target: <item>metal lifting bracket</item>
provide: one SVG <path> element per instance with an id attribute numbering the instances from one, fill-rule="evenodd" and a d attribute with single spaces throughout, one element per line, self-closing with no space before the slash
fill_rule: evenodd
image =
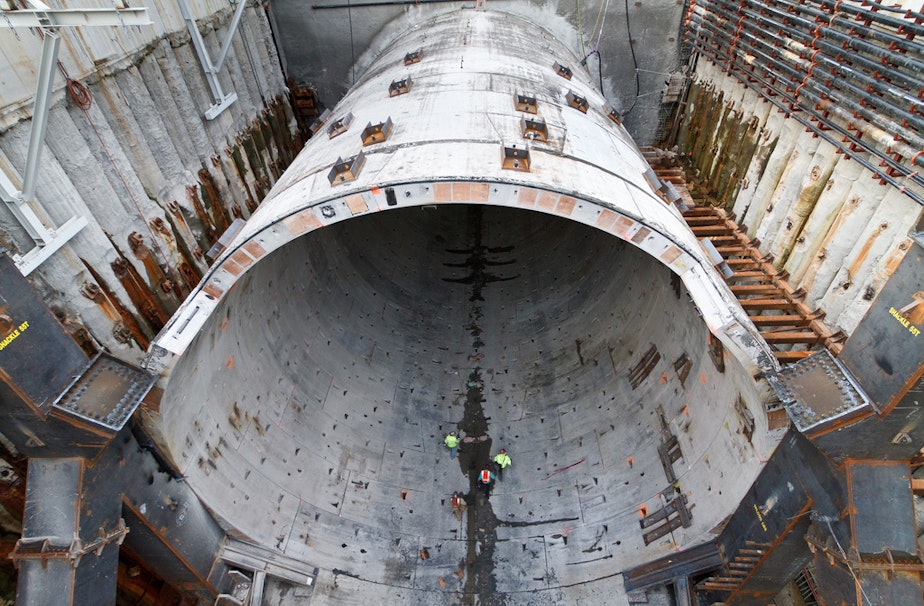
<path id="1" fill-rule="evenodd" d="M 115 528 L 107 530 L 100 527 L 96 538 L 86 543 L 76 536 L 67 544 L 63 544 L 59 538 L 53 536 L 22 538 L 18 540 L 13 551 L 9 555 L 17 569 L 20 561 L 25 560 L 40 560 L 44 564 L 53 559 L 68 560 L 75 569 L 84 555 L 92 553 L 99 557 L 107 545 L 111 543 L 121 546 L 129 530 L 124 521 L 120 518 Z"/>
<path id="2" fill-rule="evenodd" d="M 213 120 L 238 99 L 235 92 L 224 93 L 218 76 L 226 58 L 233 38 L 248 0 L 237 0 L 237 6 L 226 36 L 215 62 L 213 63 L 200 33 L 195 19 L 192 15 L 189 7 L 188 0 L 177 0 L 180 10 L 189 32 L 213 96 L 214 104 L 203 113 L 207 120 Z"/>
<path id="3" fill-rule="evenodd" d="M 36 246 L 23 256 L 14 255 L 15 264 L 24 275 L 28 275 L 88 224 L 86 217 L 73 217 L 58 228 L 48 228 L 33 207 L 41 208 L 34 199 L 36 176 L 46 132 L 55 70 L 61 37 L 53 30 L 63 27 L 88 26 L 150 25 L 146 8 L 80 9 L 53 9 L 38 0 L 28 0 L 29 9 L 0 10 L 4 23 L 11 28 L 37 27 L 42 29 L 43 47 L 38 76 L 26 164 L 22 178 L 0 152 L 0 198 L 34 241 Z M 21 188 L 16 186 L 15 181 L 21 182 Z"/>

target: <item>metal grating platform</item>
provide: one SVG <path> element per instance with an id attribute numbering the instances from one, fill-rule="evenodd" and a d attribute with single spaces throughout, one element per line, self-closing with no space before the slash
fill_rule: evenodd
<path id="1" fill-rule="evenodd" d="M 158 378 L 102 352 L 90 364 L 81 375 L 54 403 L 53 409 L 75 416 L 113 431 L 121 429 Z"/>
<path id="2" fill-rule="evenodd" d="M 785 366 L 781 372 L 778 380 L 773 383 L 791 419 L 798 429 L 803 432 L 811 432 L 847 419 L 869 409 L 879 412 L 852 377 L 828 350 L 822 350 L 809 357 Z"/>

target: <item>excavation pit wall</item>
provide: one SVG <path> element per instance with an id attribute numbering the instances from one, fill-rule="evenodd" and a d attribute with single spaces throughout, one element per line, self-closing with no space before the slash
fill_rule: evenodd
<path id="1" fill-rule="evenodd" d="M 101 347 L 126 360 L 137 363 L 152 339 L 209 268 L 205 254 L 235 218 L 248 218 L 302 147 L 265 11 L 254 5 L 244 10 L 219 77 L 226 92 L 235 92 L 238 99 L 212 121 L 203 116 L 213 101 L 206 78 L 177 5 L 168 3 L 149 8 L 150 26 L 61 28 L 60 66 L 73 80 L 69 86 L 57 68 L 51 93 L 47 132 L 37 174 L 36 195 L 42 218 L 57 228 L 73 217 L 87 218 L 88 225 L 28 276 L 48 304 L 54 306 L 70 332 L 83 335 L 90 354 Z M 0 94 L 0 166 L 11 176 L 24 170 L 32 121 L 23 108 L 31 109 L 41 52 L 41 38 L 29 31 L 0 28 L 0 46 L 18 58 L 0 67 L 4 87 Z M 226 6 L 195 5 L 191 7 L 207 47 L 214 58 L 228 34 L 234 10 Z M 0 244 L 14 255 L 26 255 L 35 244 L 4 204 L 0 209 Z"/>
<path id="2" fill-rule="evenodd" d="M 622 591 L 619 571 L 712 538 L 711 531 L 734 509 L 779 438 L 765 425 L 763 388 L 729 355 L 720 373 L 708 352 L 709 333 L 679 280 L 656 259 L 601 230 L 533 211 L 474 205 L 443 205 L 391 211 L 344 221 L 295 240 L 260 261 L 229 292 L 172 371 L 162 403 L 164 434 L 184 477 L 225 526 L 241 536 L 321 568 L 315 593 L 324 592 L 334 603 L 353 593 L 440 604 L 444 598 L 430 592 L 504 594 L 512 604 L 541 595 L 552 602 Z M 639 522 L 643 506 L 653 513 L 662 507 L 662 491 L 685 494 L 694 523 L 645 546 Z M 491 455 L 506 447 L 514 462 L 487 501 L 473 486 L 486 442 Z M 661 411 L 667 432 L 676 435 L 684 456 L 673 465 L 678 479 L 673 489 L 657 452 L 663 441 Z M 459 458 L 451 459 L 441 440 L 447 431 L 468 429 L 487 439 L 463 444 Z M 468 495 L 471 505 L 461 523 L 450 512 L 449 498 L 456 489 Z M 654 345 L 659 356 L 648 372 L 631 372 Z M 691 363 L 684 374 L 674 363 L 685 355 Z"/>
<path id="3" fill-rule="evenodd" d="M 703 189 L 710 193 L 716 204 L 735 214 L 737 223 L 746 227 L 748 236 L 759 239 L 761 252 L 772 255 L 778 268 L 789 272 L 792 286 L 804 289 L 806 305 L 826 311 L 826 323 L 850 335 L 913 244 L 908 234 L 920 229 L 924 208 L 895 187 L 883 185 L 875 174 L 783 113 L 775 106 L 709 61 L 700 60 L 690 90 L 676 141 L 679 151 L 687 156 Z"/>

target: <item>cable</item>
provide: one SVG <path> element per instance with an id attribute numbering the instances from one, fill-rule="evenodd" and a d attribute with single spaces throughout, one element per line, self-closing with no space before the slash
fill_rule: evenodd
<path id="1" fill-rule="evenodd" d="M 599 24 L 600 28 L 597 43 L 599 46 L 599 35 L 602 35 L 602 31 L 601 16 L 605 21 L 605 11 L 608 4 L 609 0 L 601 0 L 600 10 L 599 10 L 592 30 L 589 38 L 593 39 Z"/>
<path id="2" fill-rule="evenodd" d="M 608 7 L 609 0 L 605 0 L 605 2 L 601 10 L 603 16 L 600 22 L 600 27 L 595 44 L 594 49 L 595 51 L 599 51 L 600 42 L 602 37 L 603 29 L 605 22 L 606 14 L 606 10 Z M 596 24 L 595 27 L 596 30 Z M 590 36 L 593 37 L 593 35 Z"/>
<path id="3" fill-rule="evenodd" d="M 847 555 L 838 540 L 831 526 L 830 520 L 825 519 L 825 523 L 826 523 L 830 533 L 842 555 L 846 566 L 855 580 L 856 583 L 864 597 L 865 603 L 869 604 L 873 604 L 864 590 L 860 581 L 850 564 Z"/>
<path id="4" fill-rule="evenodd" d="M 580 0 L 575 0 L 577 13 L 578 28 L 579 40 L 581 51 L 581 55 L 585 57 L 585 60 L 587 55 L 585 50 L 583 38 L 583 32 L 581 15 L 580 6 Z"/>
<path id="5" fill-rule="evenodd" d="M 640 85 L 638 64 L 632 40 L 628 0 L 624 0 L 626 16 L 626 28 L 629 45 L 634 67 L 636 92 L 631 106 L 626 110 L 621 113 L 623 117 L 627 116 L 634 108 L 638 100 L 640 92 Z"/>
<path id="6" fill-rule="evenodd" d="M 350 0 L 348 0 L 347 5 L 349 22 L 351 53 L 351 65 L 350 69 L 351 75 L 351 85 L 355 83 L 355 65 L 356 61 L 355 58 L 354 37 L 352 19 L 352 8 Z"/>
<path id="7" fill-rule="evenodd" d="M 601 93 L 605 94 L 603 90 L 602 66 L 602 57 L 599 52 L 595 50 L 597 56 L 598 66 L 598 74 L 600 90 Z"/>
<path id="8" fill-rule="evenodd" d="M 180 283 L 169 261 L 169 259 L 160 245 L 158 238 L 155 237 L 152 227 L 142 211 L 137 200 L 118 167 L 108 149 L 101 135 L 93 122 L 88 110 L 89 103 L 86 108 L 81 108 L 88 122 L 99 141 L 101 146 L 119 179 L 129 196 L 139 216 L 144 223 L 155 247 L 162 258 L 168 274 L 174 285 L 179 286 Z"/>

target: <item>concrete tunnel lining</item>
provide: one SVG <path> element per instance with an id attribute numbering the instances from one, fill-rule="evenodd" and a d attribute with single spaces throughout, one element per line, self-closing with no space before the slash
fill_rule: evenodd
<path id="1" fill-rule="evenodd" d="M 466 557 L 467 540 L 447 508 L 452 490 L 470 491 L 471 471 L 450 460 L 440 440 L 447 430 L 465 427 L 472 381 L 482 384 L 483 409 L 493 450 L 503 446 L 513 454 L 514 464 L 489 501 L 498 520 L 496 566 L 503 577 L 503 549 L 552 548 L 562 527 L 572 527 L 570 546 L 551 558 L 573 559 L 597 540 L 606 559 L 556 572 L 557 584 L 587 583 L 701 540 L 732 510 L 776 442 L 762 415 L 762 395 L 747 372 L 730 357 L 722 376 L 709 358 L 707 329 L 667 268 L 637 249 L 590 227 L 539 213 L 501 208 L 456 205 L 398 211 L 349 220 L 298 239 L 264 259 L 229 294 L 173 371 L 163 403 L 165 434 L 187 481 L 226 525 L 252 540 L 323 568 L 351 571 L 372 582 L 412 587 L 428 586 L 416 554 L 421 547 L 438 545 L 453 568 Z M 647 547 L 642 544 L 638 509 L 660 507 L 659 493 L 669 487 L 656 450 L 661 441 L 658 406 L 680 440 L 684 456 L 678 482 L 694 506 L 694 526 Z M 651 343 L 663 357 L 648 380 L 634 391 L 625 377 Z M 468 280 L 475 229 L 490 263 L 478 300 Z M 547 589 L 545 565 L 496 586 L 497 592 Z M 749 441 L 743 434 L 744 419 L 734 404 L 744 400 L 757 424 Z M 685 352 L 693 363 L 684 386 L 671 364 Z M 419 569 L 412 581 L 394 571 L 404 565 Z"/>
<path id="2" fill-rule="evenodd" d="M 511 14 L 465 10 L 437 17 L 424 26 L 415 27 L 392 41 L 334 110 L 270 193 L 196 290 L 157 339 L 157 346 L 180 355 L 219 299 L 251 265 L 267 253 L 310 230 L 368 212 L 445 202 L 472 202 L 540 209 L 600 227 L 656 255 L 681 276 L 714 334 L 739 358 L 768 372 L 778 368 L 775 359 L 675 208 L 656 195 L 644 173 L 651 170 L 623 127 L 608 117 L 604 98 L 567 48 L 543 29 Z M 522 138 L 521 116 L 512 103 L 516 94 L 535 95 L 539 114 L 551 130 L 548 142 Z M 361 150 L 365 160 L 356 180 L 330 186 L 329 173 L 337 161 L 356 157 Z M 529 173 L 507 170 L 500 163 L 502 146 L 527 147 L 533 159 Z M 364 125 L 381 123 L 389 117 L 394 122 L 393 134 L 377 145 L 361 146 L 358 136 Z M 328 126 L 345 116 L 352 116 L 351 128 L 342 135 L 327 137 Z M 410 93 L 389 97 L 390 83 L 410 77 L 413 82 Z M 589 102 L 587 114 L 568 106 L 565 95 L 571 90 Z M 407 67 L 403 61 L 408 50 L 420 51 L 425 60 Z M 552 68 L 557 63 L 574 66 L 571 79 L 562 78 Z M 169 367 L 170 359 L 155 362 Z M 387 199 L 391 188 L 396 198 Z"/>
<path id="3" fill-rule="evenodd" d="M 752 378 L 767 350 L 678 213 L 653 193 L 643 176 L 646 164 L 622 128 L 595 107 L 585 115 L 563 105 L 551 59 L 566 52 L 540 30 L 508 15 L 466 12 L 441 16 L 389 47 L 333 114 L 354 113 L 357 125 L 383 120 L 382 102 L 396 125 L 394 138 L 370 151 L 357 181 L 331 186 L 326 177 L 334 159 L 359 150 L 355 136 L 314 137 L 157 340 L 149 362 L 164 372 L 163 435 L 176 466 L 230 533 L 369 586 L 419 591 L 418 602 L 433 588 L 468 594 L 547 592 L 593 582 L 607 592 L 622 591 L 618 572 L 707 539 L 736 505 L 780 438 L 765 423 L 766 385 Z M 530 143 L 535 169 L 525 174 L 500 169 L 499 145 L 517 135 L 519 119 L 510 106 L 524 72 L 533 79 L 552 131 L 562 125 L 549 145 Z M 461 131 L 444 132 L 448 114 L 423 110 L 445 90 L 437 75 L 457 69 L 456 38 L 467 40 L 482 65 L 469 81 L 453 76 L 453 94 L 482 92 L 477 103 L 455 108 Z M 639 524 L 641 510 L 656 511 L 673 490 L 684 492 L 693 508 L 693 523 L 645 546 Z M 473 474 L 499 446 L 510 450 L 515 464 L 489 500 L 476 500 Z M 434 62 L 416 77 L 412 93 L 388 100 L 380 88 L 407 71 L 398 58 L 418 47 Z M 684 457 L 676 464 L 677 488 L 671 487 L 658 454 L 663 429 L 677 436 Z M 452 462 L 440 441 L 451 428 L 489 437 Z M 473 507 L 461 526 L 448 511 L 448 497 L 454 489 L 469 493 Z M 628 374 L 652 344 L 661 357 L 634 389 Z M 723 374 L 709 357 L 709 329 L 727 344 Z M 575 69 L 574 84 L 592 92 L 594 85 Z M 686 355 L 691 363 L 684 382 L 675 363 Z M 531 40 L 542 41 L 534 56 L 521 50 Z M 465 571 L 458 583 L 444 584 L 456 568 Z"/>

